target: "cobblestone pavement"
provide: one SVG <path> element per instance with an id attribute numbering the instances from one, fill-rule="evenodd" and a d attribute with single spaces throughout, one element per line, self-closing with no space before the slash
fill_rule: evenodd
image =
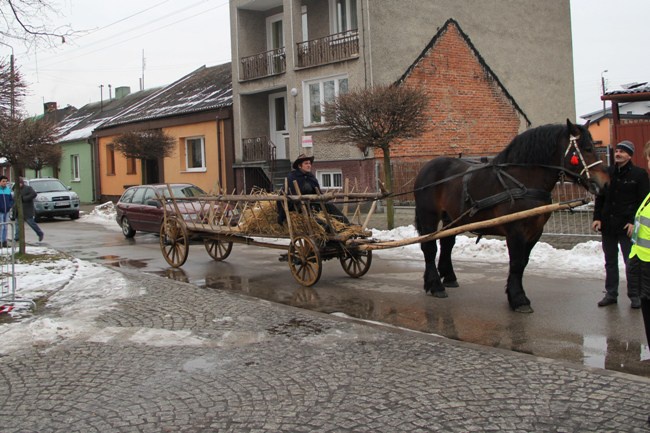
<path id="1" fill-rule="evenodd" d="M 96 327 L 79 336 L 48 347 L 31 347 L 0 359 L 0 432 L 13 432 L 397 432 L 646 432 L 650 407 L 650 381 L 640 377 L 579 366 L 346 319 L 275 304 L 229 292 L 204 289 L 160 277 L 123 271 L 134 296 L 120 300 L 115 309 L 96 318 Z M 44 314 L 56 316 L 57 310 L 47 310 Z"/>

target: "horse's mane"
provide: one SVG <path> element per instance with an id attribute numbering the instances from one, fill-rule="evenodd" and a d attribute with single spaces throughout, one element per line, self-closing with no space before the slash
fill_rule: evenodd
<path id="1" fill-rule="evenodd" d="M 547 164 L 560 161 L 551 161 L 552 157 L 556 154 L 558 148 L 557 145 L 561 137 L 568 136 L 567 126 L 560 124 L 549 124 L 527 130 L 515 137 L 506 148 L 497 155 L 493 160 L 493 164 L 512 163 L 537 164 Z"/>

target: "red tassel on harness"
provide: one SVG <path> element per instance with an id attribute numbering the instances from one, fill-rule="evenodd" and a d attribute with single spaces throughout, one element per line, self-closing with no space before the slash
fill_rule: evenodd
<path id="1" fill-rule="evenodd" d="M 571 156 L 570 163 L 573 166 L 577 166 L 579 163 L 578 157 L 575 154 Z"/>

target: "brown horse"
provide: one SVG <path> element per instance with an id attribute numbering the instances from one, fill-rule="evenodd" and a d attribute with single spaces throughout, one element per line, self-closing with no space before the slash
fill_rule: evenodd
<path id="1" fill-rule="evenodd" d="M 423 166 L 415 181 L 416 227 L 421 236 L 437 231 L 441 221 L 446 228 L 493 218 L 551 203 L 551 193 L 561 175 L 570 178 L 595 194 L 600 194 L 610 180 L 596 153 L 591 135 L 584 126 L 576 125 L 567 120 L 567 125 L 546 125 L 528 130 L 515 137 L 509 145 L 488 164 L 477 164 L 454 158 L 442 157 L 431 160 Z M 542 235 L 543 227 L 551 215 L 544 214 L 481 230 L 478 234 L 505 236 L 509 254 L 509 272 L 506 289 L 509 306 L 516 312 L 533 312 L 522 284 L 523 274 L 532 249 Z M 453 268 L 451 256 L 456 237 L 448 237 L 440 240 L 440 255 L 437 268 L 435 262 L 437 247 L 435 240 L 420 244 L 425 258 L 424 291 L 440 298 L 448 297 L 444 287 L 457 287 L 458 283 Z"/>

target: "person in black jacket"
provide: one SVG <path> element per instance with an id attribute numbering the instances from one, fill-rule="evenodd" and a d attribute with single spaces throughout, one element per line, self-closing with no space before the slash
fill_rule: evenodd
<path id="1" fill-rule="evenodd" d="M 44 237 L 44 233 L 35 221 L 34 200 L 36 198 L 37 194 L 33 188 L 25 183 L 22 177 L 18 179 L 20 181 L 14 186 L 14 190 L 19 184 L 21 191 L 23 218 L 26 224 L 30 226 L 38 236 L 38 241 L 41 242 Z M 19 241 L 20 235 L 20 224 L 16 223 L 15 241 Z"/>
<path id="2" fill-rule="evenodd" d="M 290 195 L 296 195 L 300 194 L 307 195 L 319 193 L 321 188 L 317 179 L 311 172 L 314 157 L 301 154 L 294 162 L 292 166 L 293 170 L 287 175 L 287 182 Z M 350 224 L 348 220 L 338 208 L 332 203 L 326 202 L 324 206 L 330 215 L 346 224 Z M 281 225 L 286 221 L 286 216 L 283 208 L 280 202 L 277 202 L 278 218 L 277 222 Z M 311 207 L 316 211 L 320 210 L 320 204 L 312 203 Z M 299 191 L 296 191 L 294 187 L 294 180 L 298 185 Z M 288 209 L 293 210 L 294 206 L 291 202 Z"/>
<path id="3" fill-rule="evenodd" d="M 617 303 L 619 279 L 618 260 L 618 252 L 619 246 L 627 270 L 628 259 L 631 247 L 631 241 L 630 237 L 634 228 L 634 219 L 636 211 L 650 190 L 650 182 L 646 170 L 635 166 L 631 161 L 634 151 L 634 144 L 626 139 L 617 144 L 614 155 L 615 164 L 609 167 L 610 184 L 603 196 L 597 196 L 595 201 L 592 227 L 594 231 L 601 231 L 602 247 L 604 253 L 606 274 L 605 285 L 606 294 L 597 304 L 601 307 Z M 633 293 L 628 285 L 628 296 L 631 301 L 631 307 L 637 309 L 641 307 L 639 293 Z"/>

